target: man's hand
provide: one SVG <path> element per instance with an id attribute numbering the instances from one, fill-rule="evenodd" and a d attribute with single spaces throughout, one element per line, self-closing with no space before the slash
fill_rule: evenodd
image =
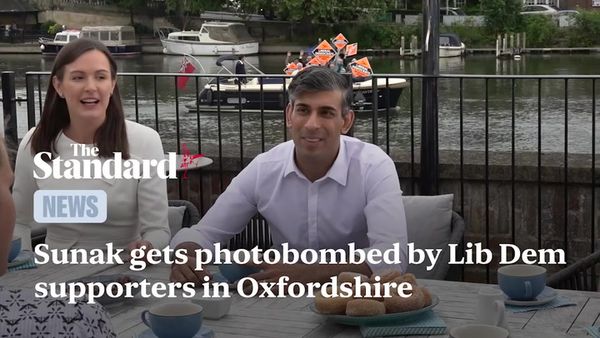
<path id="1" fill-rule="evenodd" d="M 195 250 L 202 248 L 198 245 L 191 242 L 186 242 L 177 246 L 174 250 L 185 249 L 188 257 L 186 264 L 177 264 L 175 263 L 171 266 L 170 281 L 175 282 L 194 282 L 196 287 L 198 287 L 205 282 L 205 275 L 212 279 L 212 275 L 205 270 L 196 270 L 196 255 Z"/>

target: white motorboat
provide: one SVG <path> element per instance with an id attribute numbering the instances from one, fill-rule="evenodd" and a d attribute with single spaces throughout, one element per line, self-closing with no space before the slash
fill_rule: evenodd
<path id="1" fill-rule="evenodd" d="M 466 51 L 466 47 L 465 45 L 456 34 L 448 33 L 440 33 L 439 40 L 439 57 L 442 58 L 453 57 L 457 57 L 465 55 Z"/>
<path id="2" fill-rule="evenodd" d="M 60 32 L 56 33 L 54 39 L 40 37 L 39 40 L 40 48 L 42 55 L 56 55 L 60 50 L 63 46 L 70 42 L 79 38 L 81 34 L 80 30 L 71 30 L 64 30 Z"/>
<path id="3" fill-rule="evenodd" d="M 161 42 L 163 46 L 163 52 L 166 54 L 172 54 L 181 55 L 185 54 L 194 55 L 223 55 L 228 54 L 241 55 L 258 54 L 259 43 L 250 36 L 245 25 L 241 23 L 215 22 L 207 22 L 202 25 L 200 31 L 187 31 L 171 32 L 165 37 L 161 37 Z"/>

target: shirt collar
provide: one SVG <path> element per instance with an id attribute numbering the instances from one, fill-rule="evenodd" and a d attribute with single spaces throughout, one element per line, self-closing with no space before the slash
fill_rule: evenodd
<path id="1" fill-rule="evenodd" d="M 333 164 L 325 176 L 321 180 L 328 177 L 334 180 L 340 184 L 340 185 L 345 186 L 347 181 L 347 177 L 349 165 L 346 154 L 346 149 L 345 140 L 344 136 L 340 136 L 340 147 L 336 158 Z M 286 177 L 294 171 L 299 177 L 305 177 L 304 175 L 297 166 L 294 159 L 294 152 L 295 148 L 292 141 L 290 141 L 292 145 L 289 152 L 286 167 L 282 176 Z"/>

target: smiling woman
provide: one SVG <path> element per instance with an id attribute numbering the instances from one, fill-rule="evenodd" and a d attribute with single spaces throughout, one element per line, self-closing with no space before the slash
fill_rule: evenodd
<path id="1" fill-rule="evenodd" d="M 13 193 L 17 211 L 16 232 L 22 238 L 26 248 L 31 247 L 30 234 L 32 225 L 41 206 L 35 204 L 33 196 L 36 191 L 45 190 L 46 195 L 54 190 L 77 190 L 90 193 L 103 190 L 108 198 L 97 208 L 103 208 L 108 216 L 105 222 L 99 223 L 84 217 L 66 220 L 57 216 L 55 223 L 47 227 L 46 243 L 52 248 L 101 248 L 111 241 L 116 247 L 139 248 L 161 248 L 167 245 L 170 236 L 167 219 L 167 199 L 165 178 L 158 175 L 156 166 L 149 167 L 150 174 L 144 179 L 105 177 L 100 173 L 92 172 L 88 178 L 67 179 L 58 172 L 47 178 L 35 163 L 36 154 L 45 153 L 43 160 L 49 163 L 59 158 L 69 163 L 88 161 L 102 162 L 101 166 L 91 166 L 91 170 L 102 170 L 105 163 L 114 164 L 116 155 L 125 160 L 158 163 L 165 159 L 161 139 L 153 129 L 125 120 L 116 77 L 117 67 L 106 47 L 98 41 L 80 38 L 62 48 L 55 60 L 41 118 L 37 127 L 29 131 L 22 140 L 17 156 L 15 183 Z M 83 148 L 96 150 L 92 152 L 76 151 Z"/>

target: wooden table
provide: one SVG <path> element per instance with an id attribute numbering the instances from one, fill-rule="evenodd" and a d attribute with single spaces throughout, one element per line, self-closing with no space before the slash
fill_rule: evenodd
<path id="1" fill-rule="evenodd" d="M 300 298 L 264 299 L 255 298 L 247 299 L 233 293 L 233 304 L 229 315 L 217 321 L 205 319 L 206 325 L 213 329 L 218 337 L 324 337 L 361 337 L 358 329 L 328 322 L 308 308 L 313 299 Z M 513 338 L 556 337 L 569 336 L 586 337 L 585 327 L 600 324 L 600 293 L 559 290 L 559 294 L 567 297 L 578 305 L 554 309 L 519 313 L 506 312 L 507 322 Z M 150 267 L 143 272 L 131 272 L 127 265 L 120 266 L 42 265 L 35 269 L 10 272 L 0 278 L 0 285 L 8 287 L 33 287 L 38 281 L 59 282 L 97 274 L 127 273 L 145 276 L 149 281 L 168 281 L 169 266 L 162 264 Z M 426 286 L 440 298 L 440 304 L 433 310 L 442 317 L 449 328 L 473 322 L 476 303 L 476 293 L 483 284 L 426 280 L 421 280 L 421 284 Z M 172 299 L 144 299 L 138 296 L 121 304 L 108 307 L 115 327 L 120 337 L 132 337 L 146 329 L 140 318 L 140 313 L 154 304 L 177 301 Z"/>

